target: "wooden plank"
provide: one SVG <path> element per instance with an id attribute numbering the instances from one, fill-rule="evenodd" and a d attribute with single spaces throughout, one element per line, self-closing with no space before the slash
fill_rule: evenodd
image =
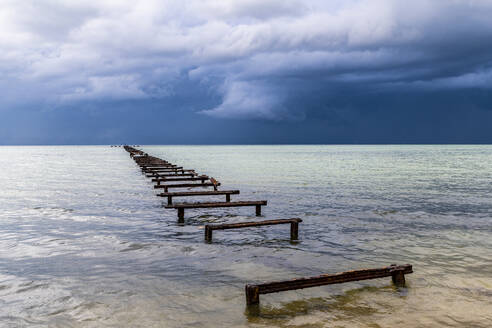
<path id="1" fill-rule="evenodd" d="M 144 166 L 143 165 L 142 170 L 151 171 L 162 169 L 177 168 L 178 166 L 173 164 L 169 164 L 163 165 L 164 164 L 159 164 L 155 166 Z"/>
<path id="2" fill-rule="evenodd" d="M 152 167 L 162 165 L 168 165 L 173 164 L 167 161 L 159 159 L 149 159 L 145 160 L 139 160 L 140 163 L 139 164 L 143 166 Z"/>
<path id="3" fill-rule="evenodd" d="M 154 167 L 163 165 L 163 166 L 171 164 L 173 164 L 168 162 L 167 161 L 155 159 L 149 159 L 146 157 L 140 157 L 139 159 L 135 160 L 136 164 L 142 167 Z"/>
<path id="4" fill-rule="evenodd" d="M 208 187 L 214 187 L 214 184 L 210 183 L 197 183 L 193 184 L 174 184 L 158 185 L 154 185 L 154 188 L 157 189 L 162 188 L 166 192 L 171 188 L 189 188 Z"/>
<path id="5" fill-rule="evenodd" d="M 230 202 L 230 195 L 235 194 L 240 194 L 239 190 L 211 191 L 206 190 L 208 191 L 203 191 L 181 192 L 167 192 L 158 194 L 157 196 L 163 197 L 167 197 L 168 199 L 168 205 L 172 205 L 172 198 L 174 197 L 191 196 L 203 196 L 222 195 L 226 195 L 226 202 Z"/>
<path id="6" fill-rule="evenodd" d="M 160 196 L 163 197 L 172 196 L 195 196 L 216 195 L 221 195 L 234 194 L 238 194 L 241 192 L 238 190 L 221 190 L 217 191 L 201 191 L 181 192 L 173 192 L 161 193 L 156 196 Z"/>
<path id="7" fill-rule="evenodd" d="M 229 207 L 256 206 L 256 216 L 261 216 L 261 206 L 268 204 L 266 200 L 260 201 L 254 201 L 224 202 L 198 203 L 183 203 L 165 206 L 165 208 L 174 208 L 178 210 L 178 221 L 183 223 L 184 219 L 184 212 L 185 208 L 206 208 Z"/>
<path id="8" fill-rule="evenodd" d="M 148 154 L 144 154 L 143 156 L 136 156 L 134 159 L 135 161 L 143 164 L 145 163 L 149 164 L 160 163 L 167 163 L 167 161 L 153 156 L 149 156 Z"/>
<path id="9" fill-rule="evenodd" d="M 161 159 L 155 158 L 151 158 L 148 156 L 141 156 L 143 157 L 134 158 L 134 159 L 137 163 L 138 164 L 144 166 L 150 166 L 148 167 L 155 166 L 168 164 L 172 164 L 169 162 Z"/>
<path id="10" fill-rule="evenodd" d="M 149 169 L 163 167 L 161 168 L 166 168 L 173 165 L 176 166 L 176 165 L 166 162 L 137 162 L 137 165 L 143 170 Z"/>
<path id="11" fill-rule="evenodd" d="M 178 171 L 176 172 L 170 172 L 158 173 L 146 174 L 146 177 L 152 178 L 169 177 L 180 177 L 191 176 L 191 177 L 199 175 L 195 172 L 190 172 Z"/>
<path id="12" fill-rule="evenodd" d="M 191 169 L 184 169 L 181 167 L 176 167 L 178 168 L 165 169 L 161 169 L 153 171 L 144 170 L 145 173 L 150 174 L 168 173 L 187 172 L 195 172 L 195 170 Z"/>
<path id="13" fill-rule="evenodd" d="M 269 225 L 288 224 L 292 225 L 290 230 L 291 234 L 291 240 L 298 240 L 298 224 L 303 221 L 299 218 L 292 218 L 290 219 L 267 220 L 256 222 L 245 222 L 230 224 L 209 225 L 205 225 L 205 240 L 211 242 L 212 240 L 212 234 L 213 230 L 221 230 L 242 228 L 264 226 Z"/>
<path id="14" fill-rule="evenodd" d="M 161 159 L 151 158 L 147 157 L 143 157 L 136 160 L 135 160 L 139 165 L 143 166 L 154 167 L 152 166 L 166 165 L 173 164 L 169 162 Z"/>
<path id="15" fill-rule="evenodd" d="M 152 182 L 157 182 L 157 179 L 159 178 L 155 178 L 156 176 L 159 177 L 187 177 L 185 176 L 193 177 L 197 175 L 197 173 L 168 173 L 164 174 L 159 174 L 153 175 L 155 174 L 149 174 L 145 176 L 148 177 L 153 177 Z"/>
<path id="16" fill-rule="evenodd" d="M 245 286 L 246 299 L 247 305 L 252 305 L 259 304 L 259 295 L 306 288 L 357 281 L 387 277 L 391 276 L 393 282 L 398 286 L 404 286 L 405 282 L 404 274 L 409 274 L 413 272 L 412 265 L 408 264 L 402 265 L 393 264 L 389 266 L 381 268 L 357 270 L 344 272 L 333 274 L 326 274 L 318 276 L 306 278 L 299 278 L 285 281 L 273 282 L 258 284 L 249 284 Z"/>
<path id="17" fill-rule="evenodd" d="M 159 164 L 148 166 L 149 165 L 144 165 L 142 168 L 150 171 L 151 170 L 166 169 L 171 168 L 175 168 L 179 167 L 177 165 L 168 163 L 169 164 Z"/>
<path id="18" fill-rule="evenodd" d="M 189 169 L 185 170 L 181 169 L 182 170 L 174 170 L 164 171 L 154 172 L 148 173 L 150 172 L 144 172 L 146 173 L 146 177 L 157 177 L 161 176 L 162 173 L 167 174 L 172 173 L 176 174 L 180 173 L 197 173 L 193 170 Z M 196 175 L 198 174 L 194 174 Z"/>
<path id="19" fill-rule="evenodd" d="M 226 207 L 233 207 L 250 206 L 254 206 L 258 205 L 262 206 L 267 205 L 267 200 L 262 200 L 260 201 L 248 201 L 226 202 L 221 202 L 199 203 L 182 203 L 165 206 L 167 208 L 205 208 Z"/>
<path id="20" fill-rule="evenodd" d="M 210 179 L 206 176 L 196 176 L 194 177 L 176 177 L 158 178 L 154 178 L 153 177 L 152 182 L 156 182 L 159 184 L 160 182 L 164 182 L 183 181 L 200 181 L 204 182 Z"/>
<path id="21" fill-rule="evenodd" d="M 183 169 L 183 167 L 181 166 L 177 166 L 175 167 L 167 167 L 161 168 L 151 169 L 147 168 L 142 170 L 146 172 L 147 173 L 152 173 L 167 172 L 178 171 L 182 171 Z"/>

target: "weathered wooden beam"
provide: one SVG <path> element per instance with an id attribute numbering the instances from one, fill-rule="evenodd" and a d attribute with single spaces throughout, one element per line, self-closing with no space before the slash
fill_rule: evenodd
<path id="1" fill-rule="evenodd" d="M 153 182 L 157 182 L 157 179 L 160 177 L 184 177 L 188 176 L 189 177 L 193 177 L 199 175 L 196 173 L 181 173 L 178 172 L 174 173 L 156 174 L 149 174 L 145 176 L 154 178 L 152 180 Z"/>
<path id="2" fill-rule="evenodd" d="M 168 192 L 157 194 L 157 196 L 163 197 L 167 197 L 168 199 L 168 205 L 172 205 L 172 199 L 173 197 L 194 196 L 205 196 L 222 195 L 226 195 L 226 201 L 230 203 L 230 195 L 234 194 L 238 194 L 241 192 L 238 190 L 231 190 L 217 191 L 213 190 L 215 191 L 203 191 L 181 192 Z"/>
<path id="3" fill-rule="evenodd" d="M 171 163 L 163 162 L 155 162 L 151 163 L 146 162 L 142 163 L 137 163 L 137 164 L 142 170 L 146 170 L 162 168 L 176 167 L 177 165 Z"/>
<path id="4" fill-rule="evenodd" d="M 148 156 L 147 159 L 144 159 L 136 161 L 138 165 L 149 167 L 153 167 L 157 166 L 173 164 L 169 162 L 164 160 L 158 159 L 148 159 Z"/>
<path id="5" fill-rule="evenodd" d="M 185 181 L 201 181 L 202 183 L 206 183 L 204 182 L 209 179 L 207 176 L 197 176 L 195 177 L 176 177 L 160 178 L 156 178 L 152 179 L 152 182 L 157 182 L 158 186 L 161 182 L 166 182 Z"/>
<path id="6" fill-rule="evenodd" d="M 252 305 L 259 304 L 259 295 L 306 288 L 357 281 L 387 277 L 391 276 L 393 282 L 398 286 L 404 286 L 405 282 L 404 275 L 409 274 L 413 272 L 412 265 L 408 264 L 402 265 L 393 264 L 389 266 L 381 268 L 357 270 L 344 272 L 333 274 L 326 274 L 314 277 L 304 278 L 300 278 L 284 281 L 256 284 L 249 284 L 245 286 L 246 301 L 247 305 Z"/>
<path id="7" fill-rule="evenodd" d="M 184 218 L 184 209 L 186 208 L 190 209 L 197 208 L 210 208 L 229 207 L 233 207 L 256 206 L 256 215 L 259 216 L 258 213 L 261 215 L 261 211 L 259 213 L 258 209 L 268 204 L 266 200 L 262 200 L 260 201 L 249 201 L 227 202 L 221 202 L 199 203 L 182 203 L 170 205 L 165 206 L 165 208 L 173 208 L 178 210 L 178 216 L 179 222 L 182 222 Z"/>
<path id="8" fill-rule="evenodd" d="M 150 159 L 147 157 L 144 156 L 137 159 L 134 158 L 136 163 L 141 167 L 152 167 L 165 166 L 171 164 L 173 164 L 163 160 L 157 159 Z"/>
<path id="9" fill-rule="evenodd" d="M 141 166 L 142 171 L 153 171 L 161 169 L 178 168 L 178 166 L 173 164 L 168 164 L 164 165 L 162 164 L 158 164 L 160 165 L 152 166 Z"/>
<path id="10" fill-rule="evenodd" d="M 175 204 L 168 206 L 164 206 L 167 208 L 207 208 L 226 207 L 230 207 L 253 206 L 263 206 L 267 205 L 267 200 L 262 200 L 260 201 L 248 201 L 226 202 L 220 202 L 198 203 L 181 203 Z"/>
<path id="11" fill-rule="evenodd" d="M 178 167 L 176 164 L 166 163 L 159 163 L 161 164 L 147 165 L 142 165 L 141 168 L 147 170 L 155 170 L 171 168 Z"/>
<path id="12" fill-rule="evenodd" d="M 134 159 L 137 164 L 141 166 L 146 166 L 150 167 L 155 166 L 169 164 L 173 164 L 169 162 L 168 161 L 156 158 L 153 158 L 149 156 L 140 156 L 142 157 L 134 158 Z"/>
<path id="13" fill-rule="evenodd" d="M 167 172 L 178 171 L 182 171 L 184 167 L 180 166 L 176 166 L 174 167 L 166 167 L 162 168 L 150 169 L 146 168 L 141 170 L 147 173 L 158 173 Z"/>
<path id="14" fill-rule="evenodd" d="M 143 166 L 152 167 L 162 165 L 166 165 L 173 164 L 165 160 L 154 158 L 146 157 L 142 157 L 140 158 L 135 160 L 135 163 L 136 161 L 138 165 Z"/>
<path id="15" fill-rule="evenodd" d="M 137 162 L 142 163 L 150 163 L 148 164 L 157 163 L 166 163 L 168 162 L 164 160 L 153 156 L 151 156 L 145 153 L 144 152 L 142 156 L 137 156 L 133 159 Z"/>
<path id="16" fill-rule="evenodd" d="M 213 230 L 219 230 L 234 229 L 252 227 L 264 226 L 268 225 L 289 224 L 291 225 L 291 232 L 290 236 L 292 240 L 298 240 L 298 228 L 299 222 L 303 221 L 299 218 L 292 218 L 290 219 L 268 220 L 256 222 L 246 222 L 230 224 L 209 225 L 205 225 L 205 240 L 211 242 L 212 238 Z M 292 228 L 295 226 L 295 229 Z"/>
<path id="17" fill-rule="evenodd" d="M 196 183 L 194 184 L 174 184 L 158 185 L 154 185 L 154 188 L 157 189 L 161 188 L 164 189 L 164 192 L 168 192 L 168 189 L 173 188 L 190 188 L 209 187 L 214 187 L 216 186 L 212 183 Z"/>
<path id="18" fill-rule="evenodd" d="M 169 170 L 154 172 L 146 172 L 146 177 L 159 177 L 162 173 L 167 174 L 172 173 L 176 174 L 180 173 L 184 174 L 185 173 L 196 173 L 195 171 L 195 170 L 190 169 L 182 170 L 184 169 L 180 169 L 178 170 Z M 194 174 L 196 175 L 198 174 Z"/>

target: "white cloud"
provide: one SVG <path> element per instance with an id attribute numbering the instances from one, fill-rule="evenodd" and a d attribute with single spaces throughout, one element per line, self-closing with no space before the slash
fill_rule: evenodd
<path id="1" fill-rule="evenodd" d="M 281 107 L 283 98 L 282 93 L 269 86 L 265 86 L 252 82 L 243 82 L 233 81 L 229 83 L 227 81 L 223 87 L 224 91 L 223 103 L 215 109 L 202 111 L 202 113 L 224 118 L 254 118 L 275 120 L 285 118 L 278 115 Z"/>

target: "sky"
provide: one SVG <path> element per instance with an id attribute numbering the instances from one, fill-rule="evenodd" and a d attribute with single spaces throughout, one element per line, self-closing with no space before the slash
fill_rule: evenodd
<path id="1" fill-rule="evenodd" d="M 372 0 L 293 1 L 283 0 L 190 0 L 182 1 L 69 0 L 0 0 L 0 145 L 39 144 L 320 144 L 451 143 L 492 143 L 492 0 L 414 0 L 410 1 Z"/>

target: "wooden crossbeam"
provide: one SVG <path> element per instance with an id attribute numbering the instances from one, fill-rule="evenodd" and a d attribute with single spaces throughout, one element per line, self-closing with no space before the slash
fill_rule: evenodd
<path id="1" fill-rule="evenodd" d="M 234 194 L 238 194 L 241 192 L 238 190 L 226 190 L 218 191 L 212 190 L 214 191 L 203 191 L 181 192 L 168 192 L 157 194 L 157 196 L 163 197 L 167 197 L 168 199 L 168 205 L 172 205 L 172 199 L 173 197 L 194 196 L 205 196 L 222 195 L 226 195 L 226 202 L 230 202 L 230 195 Z"/>
<path id="2" fill-rule="evenodd" d="M 201 181 L 202 183 L 206 183 L 204 182 L 209 179 L 207 176 L 197 176 L 195 177 L 176 177 L 160 178 L 156 178 L 152 179 L 152 182 L 157 182 L 158 186 L 161 182 L 167 182 L 186 181 Z"/>
<path id="3" fill-rule="evenodd" d="M 178 168 L 178 166 L 174 164 L 168 163 L 166 164 L 157 164 L 153 166 L 149 166 L 145 165 L 141 167 L 143 168 L 141 169 L 151 171 L 155 170 L 164 169 L 174 168 Z"/>
<path id="4" fill-rule="evenodd" d="M 149 171 L 153 171 L 161 169 L 177 168 L 178 166 L 173 164 L 169 164 L 163 165 L 164 164 L 160 164 L 156 166 L 141 166 L 142 170 Z"/>
<path id="5" fill-rule="evenodd" d="M 168 189 L 173 188 L 191 188 L 208 187 L 212 187 L 216 186 L 212 183 L 197 183 L 193 184 L 189 183 L 191 184 L 172 184 L 158 185 L 154 185 L 154 188 L 157 189 L 161 188 L 164 189 L 164 192 L 168 192 Z"/>
<path id="6" fill-rule="evenodd" d="M 152 178 L 151 182 L 156 182 L 177 181 L 197 181 L 206 180 L 210 178 L 206 175 L 202 175 L 198 176 L 195 172 L 195 174 L 186 173 L 188 174 L 161 175 L 160 176 L 156 178 Z"/>
<path id="7" fill-rule="evenodd" d="M 143 165 L 150 164 L 148 165 L 159 163 L 168 163 L 168 162 L 162 159 L 156 157 L 150 156 L 147 154 L 143 154 L 145 155 L 134 157 L 134 159 L 135 161 Z"/>
<path id="8" fill-rule="evenodd" d="M 152 182 L 157 182 L 157 179 L 159 179 L 159 177 L 187 177 L 185 176 L 193 177 L 199 175 L 196 173 L 186 173 L 172 172 L 174 173 L 169 173 L 161 174 L 163 173 L 157 174 L 149 174 L 145 176 L 148 177 L 153 177 Z"/>
<path id="9" fill-rule="evenodd" d="M 268 225 L 289 224 L 291 225 L 290 236 L 292 240 L 298 240 L 298 224 L 303 221 L 299 218 L 292 218 L 290 219 L 267 220 L 256 222 L 246 222 L 230 224 L 209 225 L 205 225 L 205 240 L 211 242 L 212 240 L 212 236 L 213 230 L 219 230 L 234 229 L 252 227 L 264 226 Z"/>
<path id="10" fill-rule="evenodd" d="M 158 159 L 150 159 L 147 157 L 143 157 L 140 159 L 134 161 L 138 163 L 137 164 L 141 166 L 152 167 L 162 165 L 172 164 L 167 161 Z"/>
<path id="11" fill-rule="evenodd" d="M 164 170 L 148 172 L 144 172 L 146 173 L 146 177 L 158 177 L 163 173 L 167 174 L 168 173 L 172 173 L 176 174 L 181 173 L 196 173 L 195 170 L 191 169 L 178 169 L 174 170 Z"/>
<path id="12" fill-rule="evenodd" d="M 135 159 L 134 157 L 136 164 L 142 167 L 154 167 L 162 165 L 165 165 L 172 164 L 168 162 L 163 160 L 157 159 L 149 159 L 148 157 L 144 156 L 141 157 L 137 159 Z"/>
<path id="13" fill-rule="evenodd" d="M 139 163 L 137 163 L 141 166 L 150 167 L 148 168 L 156 167 L 164 165 L 171 165 L 173 164 L 169 162 L 164 160 L 149 160 L 147 161 L 142 161 Z"/>
<path id="14" fill-rule="evenodd" d="M 183 167 L 181 166 L 175 166 L 171 167 L 167 167 L 152 169 L 147 168 L 142 170 L 147 173 L 155 173 L 164 172 L 179 171 L 183 170 Z"/>
<path id="15" fill-rule="evenodd" d="M 199 203 L 182 203 L 170 205 L 165 206 L 165 208 L 173 208 L 178 210 L 178 216 L 179 222 L 183 222 L 184 218 L 184 210 L 188 208 L 188 209 L 195 208 L 210 208 L 229 207 L 233 207 L 256 206 L 256 216 L 261 216 L 261 206 L 267 205 L 267 200 L 262 200 L 260 201 L 248 201 L 226 202 L 221 202 Z"/>
<path id="16" fill-rule="evenodd" d="M 405 286 L 405 274 L 409 274 L 413 272 L 411 264 L 399 265 L 393 264 L 389 266 L 381 268 L 357 270 L 344 272 L 333 274 L 326 274 L 318 276 L 306 278 L 299 278 L 285 281 L 273 282 L 258 284 L 249 284 L 245 286 L 246 299 L 247 305 L 252 305 L 259 304 L 259 295 L 306 288 L 357 281 L 387 277 L 391 276 L 394 284 L 398 286 Z"/>

